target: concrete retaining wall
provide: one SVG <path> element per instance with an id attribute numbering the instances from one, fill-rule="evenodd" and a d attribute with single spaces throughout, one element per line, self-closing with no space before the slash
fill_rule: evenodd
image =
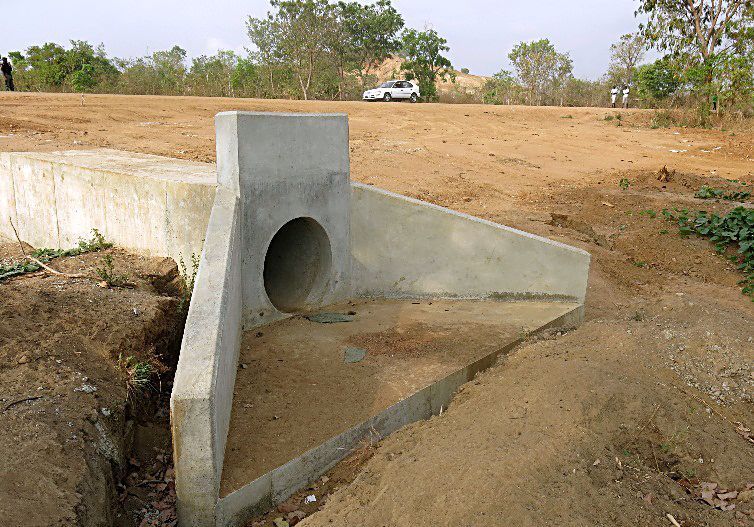
<path id="1" fill-rule="evenodd" d="M 182 526 L 202 526 L 215 525 L 215 515 L 232 404 L 235 379 L 240 347 L 242 299 L 240 201 L 232 190 L 219 188 L 209 222 L 206 241 L 202 255 L 186 324 L 171 400 L 171 423 L 173 434 L 176 483 L 180 494 L 179 521 Z"/>
<path id="2" fill-rule="evenodd" d="M 483 298 L 552 297 L 583 302 L 586 292 L 590 255 L 583 250 L 424 202 L 358 183 L 352 183 L 351 226 L 353 293 L 358 296 L 417 297 L 470 297 Z"/>
<path id="3" fill-rule="evenodd" d="M 215 171 L 212 165 L 141 154 L 104 149 L 92 151 L 78 151 L 39 153 L 0 153 L 0 234 L 12 238 L 13 234 L 8 218 L 12 219 L 22 239 L 36 247 L 67 248 L 75 246 L 80 238 L 88 238 L 93 228 L 99 229 L 107 239 L 119 246 L 149 255 L 164 256 L 190 261 L 191 254 L 200 254 L 215 191 Z"/>

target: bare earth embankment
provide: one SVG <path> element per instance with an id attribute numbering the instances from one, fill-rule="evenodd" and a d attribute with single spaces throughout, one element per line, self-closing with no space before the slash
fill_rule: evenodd
<path id="1" fill-rule="evenodd" d="M 754 181 L 754 137 L 751 132 L 649 128 L 649 112 L 625 111 L 622 127 L 604 119 L 607 109 L 595 109 L 344 103 L 145 97 L 86 96 L 70 95 L 4 94 L 0 94 L 0 150 L 27 150 L 108 147 L 204 161 L 214 161 L 213 114 L 225 110 L 347 112 L 350 118 L 352 178 L 582 247 L 593 254 L 586 323 L 577 330 L 529 342 L 462 390 L 448 411 L 430 421 L 414 424 L 362 453 L 360 468 L 340 467 L 326 483 L 312 486 L 318 503 L 303 505 L 296 498 L 283 510 L 313 512 L 301 525 L 419 526 L 518 525 L 672 525 L 669 514 L 683 527 L 753 525 L 754 445 L 746 428 L 754 428 L 754 303 L 740 293 L 738 272 L 703 239 L 678 237 L 677 227 L 661 218 L 660 209 L 676 207 L 724 211 L 735 205 L 692 197 L 702 184 L 737 189 L 729 180 Z M 674 172 L 670 182 L 657 181 L 657 172 L 665 165 Z M 281 511 L 258 521 L 263 525 L 287 514 Z M 630 183 L 625 191 L 618 184 L 623 177 Z"/>

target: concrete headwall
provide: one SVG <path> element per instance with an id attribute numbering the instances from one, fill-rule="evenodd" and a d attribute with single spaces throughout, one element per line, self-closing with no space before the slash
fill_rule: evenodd
<path id="1" fill-rule="evenodd" d="M 316 286 L 300 306 L 328 304 L 343 298 L 347 292 L 350 274 L 350 172 L 348 138 L 348 120 L 346 114 L 296 114 L 245 112 L 223 112 L 216 116 L 218 175 L 218 184 L 238 191 L 241 201 L 242 228 L 244 239 L 242 260 L 244 297 L 243 310 L 244 325 L 248 327 L 282 318 L 286 316 L 271 301 L 265 291 L 264 271 L 266 254 L 274 235 L 289 221 L 299 218 L 310 218 L 326 232 L 329 249 L 319 265 L 302 255 L 306 240 L 296 240 L 285 258 L 299 269 L 291 269 L 290 284 L 305 273 L 321 271 L 321 276 L 311 276 Z"/>
<path id="2" fill-rule="evenodd" d="M 184 526 L 200 526 L 215 525 L 216 504 L 219 497 L 220 480 L 231 412 L 234 386 L 240 346 L 242 299 L 240 202 L 234 191 L 220 187 L 211 214 L 187 320 L 171 398 L 171 423 L 173 434 L 175 473 L 180 505 L 178 509 L 180 524 Z"/>
<path id="3" fill-rule="evenodd" d="M 189 261 L 192 254 L 200 254 L 215 191 L 216 177 L 213 165 L 106 149 L 41 153 L 0 153 L 0 234 L 12 238 L 13 232 L 8 217 L 12 219 L 23 240 L 37 247 L 68 248 L 75 246 L 80 238 L 88 238 L 93 228 L 100 230 L 107 239 L 119 246 L 149 255 L 166 256 Z"/>
<path id="4" fill-rule="evenodd" d="M 543 296 L 583 302 L 586 294 L 590 255 L 583 250 L 424 202 L 358 183 L 353 183 L 351 225 L 353 293 L 360 296 L 415 297 L 488 297 L 502 299 Z"/>

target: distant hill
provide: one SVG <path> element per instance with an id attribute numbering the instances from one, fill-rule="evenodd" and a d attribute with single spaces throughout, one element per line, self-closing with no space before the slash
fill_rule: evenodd
<path id="1" fill-rule="evenodd" d="M 447 80 L 437 82 L 438 93 L 442 101 L 447 102 L 473 102 L 481 99 L 483 88 L 486 82 L 491 77 L 463 73 L 459 71 L 455 71 L 456 75 L 455 83 Z M 380 83 L 390 79 L 403 78 L 404 74 L 400 70 L 400 65 L 406 60 L 399 57 L 392 57 L 383 62 L 373 73 L 377 76 Z"/>

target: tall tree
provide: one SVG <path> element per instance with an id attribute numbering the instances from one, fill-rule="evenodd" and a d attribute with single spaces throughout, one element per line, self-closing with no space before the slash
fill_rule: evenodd
<path id="1" fill-rule="evenodd" d="M 435 29 L 428 29 L 420 32 L 413 29 L 409 29 L 403 32 L 403 49 L 406 59 L 401 65 L 401 70 L 405 72 L 409 80 L 417 79 L 422 96 L 427 100 L 437 100 L 436 80 L 449 78 L 454 81 L 455 77 L 450 60 L 442 54 L 450 50 L 445 39 L 439 36 Z"/>
<path id="2" fill-rule="evenodd" d="M 279 11 L 273 16 L 280 29 L 280 35 L 279 49 L 284 61 L 291 65 L 298 80 L 303 98 L 307 101 L 317 67 L 328 51 L 328 45 L 332 40 L 331 33 L 334 28 L 333 7 L 325 0 L 271 0 L 271 6 Z"/>
<path id="3" fill-rule="evenodd" d="M 731 47 L 730 37 L 741 31 L 744 26 L 751 23 L 752 9 L 752 0 L 640 0 L 637 14 L 646 14 L 649 18 L 646 24 L 640 26 L 643 36 L 658 49 L 678 55 L 685 54 L 698 55 L 705 63 L 713 60 L 720 51 Z"/>
<path id="4" fill-rule="evenodd" d="M 751 41 L 754 21 L 754 2 L 750 0 L 639 0 L 638 14 L 648 15 L 648 21 L 640 26 L 642 34 L 653 47 L 669 54 L 678 61 L 684 63 L 687 78 L 700 88 L 702 97 L 700 111 L 703 122 L 707 119 L 711 98 L 723 88 L 720 84 L 722 78 L 735 76 L 736 72 L 726 71 L 726 68 L 749 67 L 750 59 L 740 51 L 746 47 L 745 41 Z"/>
<path id="5" fill-rule="evenodd" d="M 544 103 L 549 96 L 549 103 L 558 100 L 562 104 L 562 90 L 572 75 L 573 65 L 571 58 L 567 53 L 559 53 L 551 42 L 547 38 L 531 42 L 522 42 L 516 45 L 510 53 L 509 58 L 515 69 L 517 77 L 527 91 L 527 97 L 529 105 L 539 105 Z"/>
<path id="6" fill-rule="evenodd" d="M 281 30 L 278 22 L 270 12 L 265 18 L 255 18 L 250 16 L 247 21 L 247 33 L 256 50 L 251 52 L 251 57 L 266 70 L 270 88 L 270 93 L 275 93 L 275 77 L 274 72 L 276 68 L 281 63 L 280 50 Z"/>
<path id="7" fill-rule="evenodd" d="M 373 68 L 379 65 L 386 59 L 400 50 L 401 44 L 399 34 L 404 25 L 404 19 L 391 4 L 390 0 L 379 0 L 372 4 L 362 5 L 358 2 L 339 2 L 338 8 L 342 22 L 343 34 L 338 35 L 339 40 L 347 43 L 354 67 L 354 72 L 359 76 L 363 88 Z"/>
<path id="8" fill-rule="evenodd" d="M 610 49 L 611 55 L 609 72 L 609 76 L 614 82 L 630 86 L 632 84 L 637 65 L 644 57 L 646 53 L 646 43 L 644 37 L 639 33 L 634 34 L 625 34 L 621 36 L 618 42 L 612 45 Z"/>

